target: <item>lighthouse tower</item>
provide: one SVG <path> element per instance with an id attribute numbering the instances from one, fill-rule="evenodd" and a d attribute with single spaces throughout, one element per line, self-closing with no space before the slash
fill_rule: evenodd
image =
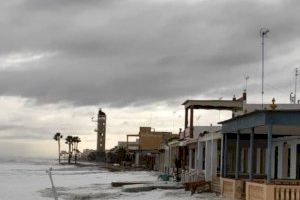
<path id="1" fill-rule="evenodd" d="M 106 131 L 106 115 L 100 108 L 98 113 L 97 128 L 97 151 L 100 152 L 105 152 L 105 147 Z"/>

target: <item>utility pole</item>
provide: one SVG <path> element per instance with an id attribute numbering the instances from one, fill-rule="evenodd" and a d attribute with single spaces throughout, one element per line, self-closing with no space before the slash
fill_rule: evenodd
<path id="1" fill-rule="evenodd" d="M 265 28 L 261 28 L 260 31 L 260 35 L 262 39 L 262 92 L 261 90 L 262 98 L 262 110 L 265 108 L 263 108 L 264 106 L 264 39 L 267 35 L 269 32 L 269 30 Z"/>

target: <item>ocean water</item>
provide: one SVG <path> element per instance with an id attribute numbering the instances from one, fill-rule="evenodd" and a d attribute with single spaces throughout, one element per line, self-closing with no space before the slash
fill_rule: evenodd
<path id="1" fill-rule="evenodd" d="M 190 193 L 183 190 L 155 190 L 147 192 L 131 193 L 122 192 L 120 188 L 111 188 L 111 181 L 157 181 L 157 172 L 146 172 L 142 171 L 130 172 L 110 172 L 97 166 L 80 167 L 72 166 L 58 166 L 55 160 L 39 159 L 30 159 L 18 158 L 16 159 L 0 159 L 0 200 L 40 200 L 53 199 L 50 181 L 49 177 L 46 171 L 49 167 L 53 167 L 53 178 L 57 191 L 60 200 L 87 200 L 91 199 L 122 200 L 127 200 L 132 199 L 139 200 L 158 200 L 192 199 L 213 200 L 222 199 L 213 194 L 197 194 L 190 197 Z"/>

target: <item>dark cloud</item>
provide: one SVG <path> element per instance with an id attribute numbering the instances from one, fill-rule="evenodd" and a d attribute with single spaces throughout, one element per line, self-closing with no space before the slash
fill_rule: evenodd
<path id="1" fill-rule="evenodd" d="M 47 57 L 33 62 L 22 63 L 17 70 L 9 70 L 9 66 L 0 72 L 0 95 L 14 95 L 35 98 L 41 103 L 67 101 L 80 105 L 109 104 L 113 106 L 125 106 L 129 104 L 143 104 L 156 101 L 171 100 L 191 95 L 208 94 L 216 91 L 221 94 L 239 89 L 245 73 L 250 74 L 255 83 L 260 79 L 260 38 L 258 32 L 260 27 L 265 26 L 271 29 L 271 34 L 267 41 L 267 59 L 271 60 L 287 56 L 298 50 L 300 27 L 300 4 L 296 1 L 277 2 L 241 1 L 201 1 L 197 2 L 165 1 L 142 2 L 138 1 L 48 1 L 29 0 L 4 3 L 1 10 L 0 54 L 2 58 L 12 54 L 51 54 Z M 282 63 L 274 63 L 272 69 L 282 69 Z M 276 86 L 276 78 L 268 80 Z M 286 87 L 288 80 L 288 76 L 282 84 Z M 296 56 L 289 59 L 295 60 Z"/>

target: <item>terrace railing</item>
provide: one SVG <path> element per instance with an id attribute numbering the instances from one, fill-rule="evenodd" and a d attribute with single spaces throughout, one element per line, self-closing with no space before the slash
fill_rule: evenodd
<path id="1" fill-rule="evenodd" d="M 246 200 L 299 200 L 300 198 L 300 185 L 298 181 L 278 180 L 274 181 L 273 180 L 273 184 L 268 184 L 261 182 L 260 183 L 254 182 L 247 182 L 246 185 Z"/>

